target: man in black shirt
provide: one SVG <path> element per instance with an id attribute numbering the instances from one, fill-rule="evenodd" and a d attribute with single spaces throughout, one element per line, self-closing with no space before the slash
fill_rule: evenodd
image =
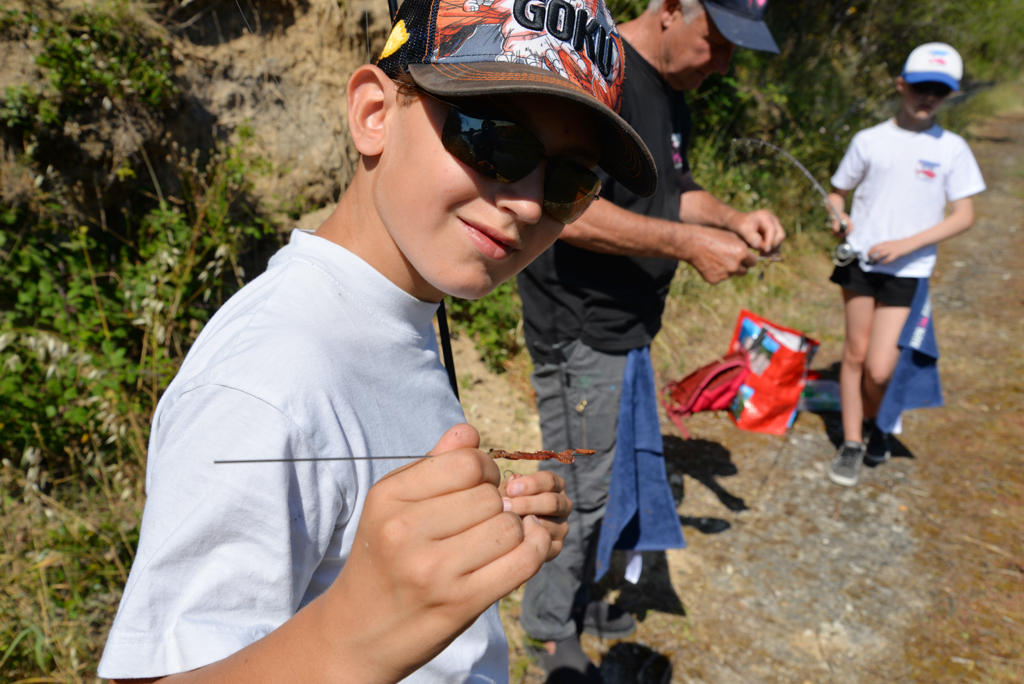
<path id="1" fill-rule="evenodd" d="M 711 284 L 746 272 L 757 260 L 750 247 L 766 254 L 776 249 L 786 235 L 777 218 L 767 209 L 743 214 L 716 200 L 692 179 L 686 153 L 691 121 L 682 90 L 695 89 L 713 71 L 725 74 L 736 46 L 779 52 L 763 20 L 767 0 L 652 0 L 644 15 L 619 27 L 625 51 L 626 74 L 621 115 L 638 131 L 655 158 L 659 176 L 657 193 L 644 200 L 603 176 L 602 200 L 564 230 L 560 240 L 518 275 L 527 344 L 536 369 L 533 378 L 545 449 L 588 448 L 599 452 L 570 466 L 549 461 L 540 466 L 562 475 L 574 504 L 569 533 L 560 555 L 527 583 L 521 621 L 528 635 L 546 646 L 537 652 L 552 681 L 601 681 L 597 671 L 580 648 L 577 626 L 603 637 L 625 637 L 634 630 L 632 618 L 604 602 L 586 602 L 586 583 L 594 570 L 589 564 L 604 513 L 615 449 L 620 390 L 628 351 L 648 346 L 659 329 L 668 288 L 680 260 L 690 263 Z"/>

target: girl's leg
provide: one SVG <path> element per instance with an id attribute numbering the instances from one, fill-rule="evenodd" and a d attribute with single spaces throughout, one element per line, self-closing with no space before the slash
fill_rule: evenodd
<path id="1" fill-rule="evenodd" d="M 901 307 L 879 304 L 874 312 L 874 322 L 871 328 L 863 372 L 863 411 L 865 417 L 872 418 L 876 416 L 886 389 L 894 371 L 899 358 L 898 340 L 909 315 L 910 307 Z"/>
<path id="2" fill-rule="evenodd" d="M 843 288 L 842 292 L 845 308 L 846 331 L 840 377 L 843 432 L 845 441 L 863 442 L 862 425 L 864 413 L 862 390 L 863 371 L 872 331 L 875 307 L 875 300 L 871 297 L 857 294 Z"/>

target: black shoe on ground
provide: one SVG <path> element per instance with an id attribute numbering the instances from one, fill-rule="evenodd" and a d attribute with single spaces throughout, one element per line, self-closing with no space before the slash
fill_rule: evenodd
<path id="1" fill-rule="evenodd" d="M 890 460 L 891 456 L 891 451 L 889 439 L 889 435 L 878 429 L 872 420 L 869 426 L 870 431 L 868 433 L 864 458 L 864 462 L 871 466 L 876 466 L 884 463 Z"/>
<path id="2" fill-rule="evenodd" d="M 603 639 L 618 639 L 627 637 L 633 634 L 636 629 L 635 621 L 631 615 L 613 604 L 602 601 L 591 601 L 586 605 L 582 622 L 583 631 Z"/>
<path id="3" fill-rule="evenodd" d="M 549 654 L 543 645 L 528 644 L 527 648 L 528 652 L 539 661 L 547 676 L 546 684 L 605 684 L 597 667 L 587 656 L 583 651 L 578 637 L 574 636 L 565 640 L 557 641 L 554 654 Z"/>
<path id="4" fill-rule="evenodd" d="M 865 451 L 865 447 L 861 442 L 846 441 L 841 446 L 831 463 L 828 473 L 828 477 L 832 482 L 844 486 L 853 486 L 857 484 L 859 474 Z"/>

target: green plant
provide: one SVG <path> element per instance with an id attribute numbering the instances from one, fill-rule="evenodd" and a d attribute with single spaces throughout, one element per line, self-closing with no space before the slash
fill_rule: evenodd
<path id="1" fill-rule="evenodd" d="M 2 314 L 0 318 L 0 422 L 3 426 L 0 449 L 10 454 L 39 449 L 43 462 L 25 464 L 42 468 L 30 480 L 44 487 L 48 478 L 68 475 L 110 451 L 122 459 L 126 448 L 137 461 L 144 458 L 148 421 L 154 405 L 204 323 L 229 293 L 243 284 L 244 272 L 237 259 L 246 242 L 272 232 L 264 221 L 242 211 L 241 197 L 258 165 L 236 146 L 215 154 L 204 171 L 196 167 L 197 154 L 177 156 L 184 198 L 162 203 L 120 234 L 104 227 L 70 226 L 46 211 L 49 198 L 42 192 L 31 209 L 7 208 L 4 215 L 11 227 L 0 236 Z"/>
<path id="2" fill-rule="evenodd" d="M 23 677 L 57 674 L 70 681 L 98 656 L 98 633 L 110 621 L 136 545 L 142 497 L 141 478 L 153 409 L 207 320 L 226 298 L 244 283 L 243 257 L 256 242 L 275 239 L 273 227 L 249 211 L 245 199 L 252 178 L 265 170 L 265 164 L 245 151 L 249 132 L 240 130 L 241 144 L 215 152 L 204 169 L 197 165 L 198 156 L 172 146 L 171 160 L 177 169 L 182 194 L 155 205 L 136 222 L 129 213 L 123 226 L 116 229 L 62 207 L 61 195 L 39 188 L 29 202 L 0 207 L 5 229 L 0 234 L 0 442 L 5 527 L 23 531 L 4 539 L 0 575 L 11 580 L 0 597 L 0 670 Z"/>
<path id="3" fill-rule="evenodd" d="M 477 300 L 450 299 L 448 310 L 454 332 L 464 332 L 472 338 L 488 368 L 495 372 L 504 372 L 507 362 L 523 347 L 520 339 L 521 305 L 514 279 L 502 284 L 487 296 Z"/>
<path id="4" fill-rule="evenodd" d="M 7 10 L 0 18 L 0 35 L 21 32 L 33 35 L 41 44 L 41 51 L 35 59 L 36 63 L 46 74 L 47 82 L 40 90 L 23 85 L 6 88 L 0 103 L 0 119 L 10 127 L 30 130 L 61 129 L 65 121 L 80 115 L 83 110 L 109 111 L 113 108 L 161 110 L 176 104 L 178 89 L 172 80 L 173 68 L 169 42 L 142 22 L 132 11 L 125 0 L 94 6 L 86 6 L 71 10 L 35 13 Z"/>

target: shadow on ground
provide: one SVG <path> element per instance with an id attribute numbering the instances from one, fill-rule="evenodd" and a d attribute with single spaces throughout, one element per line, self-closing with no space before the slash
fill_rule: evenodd
<path id="1" fill-rule="evenodd" d="M 734 512 L 747 510 L 748 506 L 743 499 L 732 494 L 719 483 L 718 478 L 738 475 L 739 470 L 732 460 L 729 450 L 717 442 L 701 439 L 684 440 L 679 437 L 671 435 L 663 435 L 663 442 L 667 470 L 672 483 L 677 502 L 681 502 L 685 495 L 683 481 L 680 475 L 688 475 L 708 488 L 726 508 Z M 728 528 L 727 524 L 717 532 Z"/>
<path id="2" fill-rule="evenodd" d="M 672 666 L 668 658 L 660 653 L 641 644 L 620 642 L 612 647 L 603 658 L 600 667 L 601 675 L 607 684 L 668 684 L 672 678 Z"/>

